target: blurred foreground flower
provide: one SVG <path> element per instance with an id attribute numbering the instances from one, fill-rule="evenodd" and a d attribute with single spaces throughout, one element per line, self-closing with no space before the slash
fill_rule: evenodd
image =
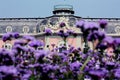
<path id="1" fill-rule="evenodd" d="M 99 21 L 99 24 L 102 29 L 106 28 L 108 22 L 106 20 L 102 19 Z"/>

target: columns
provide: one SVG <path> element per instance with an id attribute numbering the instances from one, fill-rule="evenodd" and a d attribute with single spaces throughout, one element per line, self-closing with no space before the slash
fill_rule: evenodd
<path id="1" fill-rule="evenodd" d="M 49 40 L 49 36 L 45 36 L 45 49 L 47 49 L 47 45 L 50 45 L 49 42 L 50 44 Z"/>
<path id="2" fill-rule="evenodd" d="M 81 36 L 77 36 L 76 39 L 76 48 L 80 47 L 81 49 L 82 47 L 82 42 L 81 38 L 82 40 Z"/>

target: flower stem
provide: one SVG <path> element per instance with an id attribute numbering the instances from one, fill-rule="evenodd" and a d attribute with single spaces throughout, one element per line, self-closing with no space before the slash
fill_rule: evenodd
<path id="1" fill-rule="evenodd" d="M 89 61 L 91 57 L 89 56 L 88 56 L 86 61 L 85 62 L 82 66 L 80 70 L 82 71 L 85 67 Z"/>
<path id="2" fill-rule="evenodd" d="M 83 71 L 85 67 L 91 58 L 91 56 L 88 56 L 87 59 L 80 69 L 80 71 Z M 80 74 L 79 78 L 78 76 L 78 80 L 81 80 L 83 76 L 83 74 Z"/>

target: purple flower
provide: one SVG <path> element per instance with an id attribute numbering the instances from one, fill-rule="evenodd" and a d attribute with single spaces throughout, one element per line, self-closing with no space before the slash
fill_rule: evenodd
<path id="1" fill-rule="evenodd" d="M 22 76 L 22 79 L 25 80 L 29 80 L 29 79 L 31 75 L 32 74 L 27 74 L 29 73 L 25 74 Z"/>
<path id="2" fill-rule="evenodd" d="M 76 27 L 81 29 L 83 31 L 84 26 L 85 22 L 84 20 L 81 20 L 76 22 Z"/>
<path id="3" fill-rule="evenodd" d="M 21 80 L 29 80 L 30 76 L 32 75 L 32 71 L 28 70 L 22 70 L 20 71 L 22 75 L 21 78 Z"/>
<path id="4" fill-rule="evenodd" d="M 90 41 L 98 39 L 101 41 L 102 40 L 105 38 L 105 33 L 100 31 L 95 31 L 91 32 L 88 36 L 88 40 Z"/>
<path id="5" fill-rule="evenodd" d="M 62 73 L 66 73 L 67 72 L 66 67 L 67 66 L 62 66 L 60 69 L 61 74 Z"/>
<path id="6" fill-rule="evenodd" d="M 60 69 L 60 66 L 59 65 L 55 65 L 51 68 L 54 70 L 56 70 Z"/>
<path id="7" fill-rule="evenodd" d="M 69 35 L 69 33 L 64 33 L 63 37 L 67 38 Z"/>
<path id="8" fill-rule="evenodd" d="M 89 22 L 86 22 L 82 20 L 80 22 L 79 20 L 76 24 L 76 27 L 80 28 L 83 33 L 83 36 L 85 37 L 89 36 L 88 35 L 91 31 L 92 30 L 97 30 L 97 26 L 96 26 Z"/>
<path id="9" fill-rule="evenodd" d="M 58 33 L 59 36 L 63 37 L 64 35 L 64 31 L 62 30 L 61 29 Z"/>
<path id="10" fill-rule="evenodd" d="M 20 36 L 18 32 L 14 32 L 12 35 L 15 39 L 19 38 Z"/>
<path id="11" fill-rule="evenodd" d="M 117 79 L 120 79 L 120 69 L 116 69 L 114 75 Z"/>
<path id="12" fill-rule="evenodd" d="M 68 50 L 67 51 L 65 46 L 62 46 L 62 50 L 63 48 L 62 53 L 62 54 L 67 55 L 70 53 Z"/>
<path id="13" fill-rule="evenodd" d="M 89 25 L 92 31 L 97 30 L 99 29 L 99 25 L 98 27 L 97 23 L 93 22 L 90 22 Z"/>
<path id="14" fill-rule="evenodd" d="M 14 45 L 12 49 L 13 53 L 18 54 L 20 54 L 22 50 L 22 46 L 17 44 L 18 45 Z"/>
<path id="15" fill-rule="evenodd" d="M 114 42 L 118 45 L 120 45 L 120 38 L 114 38 Z"/>
<path id="16" fill-rule="evenodd" d="M 69 51 L 70 52 L 72 52 L 74 49 L 74 47 L 70 46 Z"/>
<path id="17" fill-rule="evenodd" d="M 13 63 L 14 56 L 15 54 L 11 51 L 5 49 L 1 49 L 0 52 L 0 60 L 1 58 L 0 62 L 4 63 L 4 65 L 12 65 Z"/>
<path id="18" fill-rule="evenodd" d="M 21 45 L 22 46 L 26 44 L 26 42 L 22 39 L 18 39 L 20 40 L 16 40 L 14 43 L 14 47 L 16 45 Z"/>
<path id="19" fill-rule="evenodd" d="M 27 52 L 29 52 L 29 48 L 25 47 L 21 47 L 22 51 Z"/>
<path id="20" fill-rule="evenodd" d="M 71 63 L 70 65 L 70 69 L 73 71 L 79 71 L 79 70 L 82 65 L 82 63 L 76 61 L 76 62 Z"/>
<path id="21" fill-rule="evenodd" d="M 90 22 L 87 22 L 85 23 L 83 28 L 84 32 L 92 29 L 90 28 L 93 27 L 93 25 L 92 27 Z"/>
<path id="22" fill-rule="evenodd" d="M 101 70 L 91 70 L 90 69 L 89 74 L 92 78 L 92 79 L 99 80 L 105 77 L 106 74 L 107 73 Z"/>
<path id="23" fill-rule="evenodd" d="M 99 22 L 100 27 L 104 29 L 107 25 L 107 21 L 103 19 L 102 18 Z"/>
<path id="24" fill-rule="evenodd" d="M 4 42 L 8 40 L 11 40 L 12 36 L 12 34 L 11 33 L 7 33 L 3 35 L 2 38 L 2 39 Z"/>
<path id="25" fill-rule="evenodd" d="M 30 41 L 36 40 L 35 39 L 35 38 L 31 36 L 27 35 L 25 35 L 24 37 L 23 35 L 23 39 Z"/>
<path id="26" fill-rule="evenodd" d="M 29 52 L 34 53 L 35 51 L 35 49 L 30 47 L 28 49 Z"/>
<path id="27" fill-rule="evenodd" d="M 43 58 L 47 55 L 47 51 L 43 50 L 41 50 L 36 52 L 35 51 L 34 56 L 36 59 L 37 60 L 40 62 L 41 62 Z"/>
<path id="28" fill-rule="evenodd" d="M 97 33 L 98 35 L 97 31 L 93 31 L 95 32 L 90 33 L 87 38 L 89 40 L 87 41 L 92 41 L 98 39 Z"/>
<path id="29" fill-rule="evenodd" d="M 70 32 L 65 32 L 62 30 L 61 29 L 58 33 L 58 35 L 62 37 L 66 38 L 73 32 L 68 31 Z"/>
<path id="30" fill-rule="evenodd" d="M 53 66 L 49 64 L 43 64 L 43 68 L 42 66 L 43 70 L 43 72 L 46 73 L 48 73 L 53 70 Z"/>
<path id="31" fill-rule="evenodd" d="M 72 30 L 68 30 L 67 33 L 71 35 L 72 33 L 73 35 L 73 31 Z"/>
<path id="32" fill-rule="evenodd" d="M 111 70 L 116 66 L 114 62 L 106 62 L 106 66 L 108 70 Z"/>
<path id="33" fill-rule="evenodd" d="M 103 40 L 103 42 L 106 42 L 109 46 L 110 44 L 110 46 L 114 44 L 114 39 L 111 37 L 105 37 Z"/>
<path id="34" fill-rule="evenodd" d="M 59 26 L 62 28 L 63 27 L 67 25 L 63 22 L 61 22 Z"/>
<path id="35" fill-rule="evenodd" d="M 45 34 L 48 36 L 52 34 L 52 33 L 51 29 L 47 28 L 46 30 L 45 28 Z"/>
<path id="36" fill-rule="evenodd" d="M 13 75 L 17 74 L 17 69 L 15 67 L 11 66 L 1 66 L 0 68 L 0 72 L 2 72 L 6 74 L 13 74 Z"/>
<path id="37" fill-rule="evenodd" d="M 39 41 L 40 40 L 34 40 L 28 43 L 29 46 L 37 48 L 38 47 L 44 46 L 44 43 Z"/>
<path id="38" fill-rule="evenodd" d="M 103 43 L 99 43 L 96 47 L 96 49 L 106 50 L 105 49 L 109 46 L 107 44 L 102 42 Z"/>
<path id="39" fill-rule="evenodd" d="M 104 32 L 100 31 L 99 30 L 97 35 L 99 40 L 103 40 L 106 36 Z"/>
<path id="40" fill-rule="evenodd" d="M 17 80 L 19 78 L 14 76 L 18 76 L 18 72 L 16 68 L 12 66 L 1 66 L 0 69 L 0 79 L 3 80 Z"/>

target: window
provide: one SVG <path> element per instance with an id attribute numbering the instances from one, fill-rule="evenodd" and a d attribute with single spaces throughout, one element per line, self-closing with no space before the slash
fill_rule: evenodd
<path id="1" fill-rule="evenodd" d="M 29 31 L 29 27 L 28 26 L 24 26 L 23 29 L 23 33 L 28 33 Z"/>
<path id="2" fill-rule="evenodd" d="M 42 25 L 38 28 L 40 28 L 40 32 L 44 32 L 45 28 L 46 27 Z"/>
<path id="3" fill-rule="evenodd" d="M 6 28 L 6 32 L 12 32 L 12 27 L 11 26 L 7 26 Z"/>
<path id="4" fill-rule="evenodd" d="M 61 52 L 68 49 L 68 44 L 63 41 L 60 41 L 58 44 L 59 52 Z"/>
<path id="5" fill-rule="evenodd" d="M 37 50 L 43 50 L 45 48 L 43 47 L 38 47 Z"/>
<path id="6" fill-rule="evenodd" d="M 115 27 L 115 31 L 116 33 L 120 33 L 120 26 L 118 25 Z"/>
<path id="7" fill-rule="evenodd" d="M 3 46 L 3 48 L 10 50 L 12 47 L 13 46 L 9 43 L 5 43 Z"/>

